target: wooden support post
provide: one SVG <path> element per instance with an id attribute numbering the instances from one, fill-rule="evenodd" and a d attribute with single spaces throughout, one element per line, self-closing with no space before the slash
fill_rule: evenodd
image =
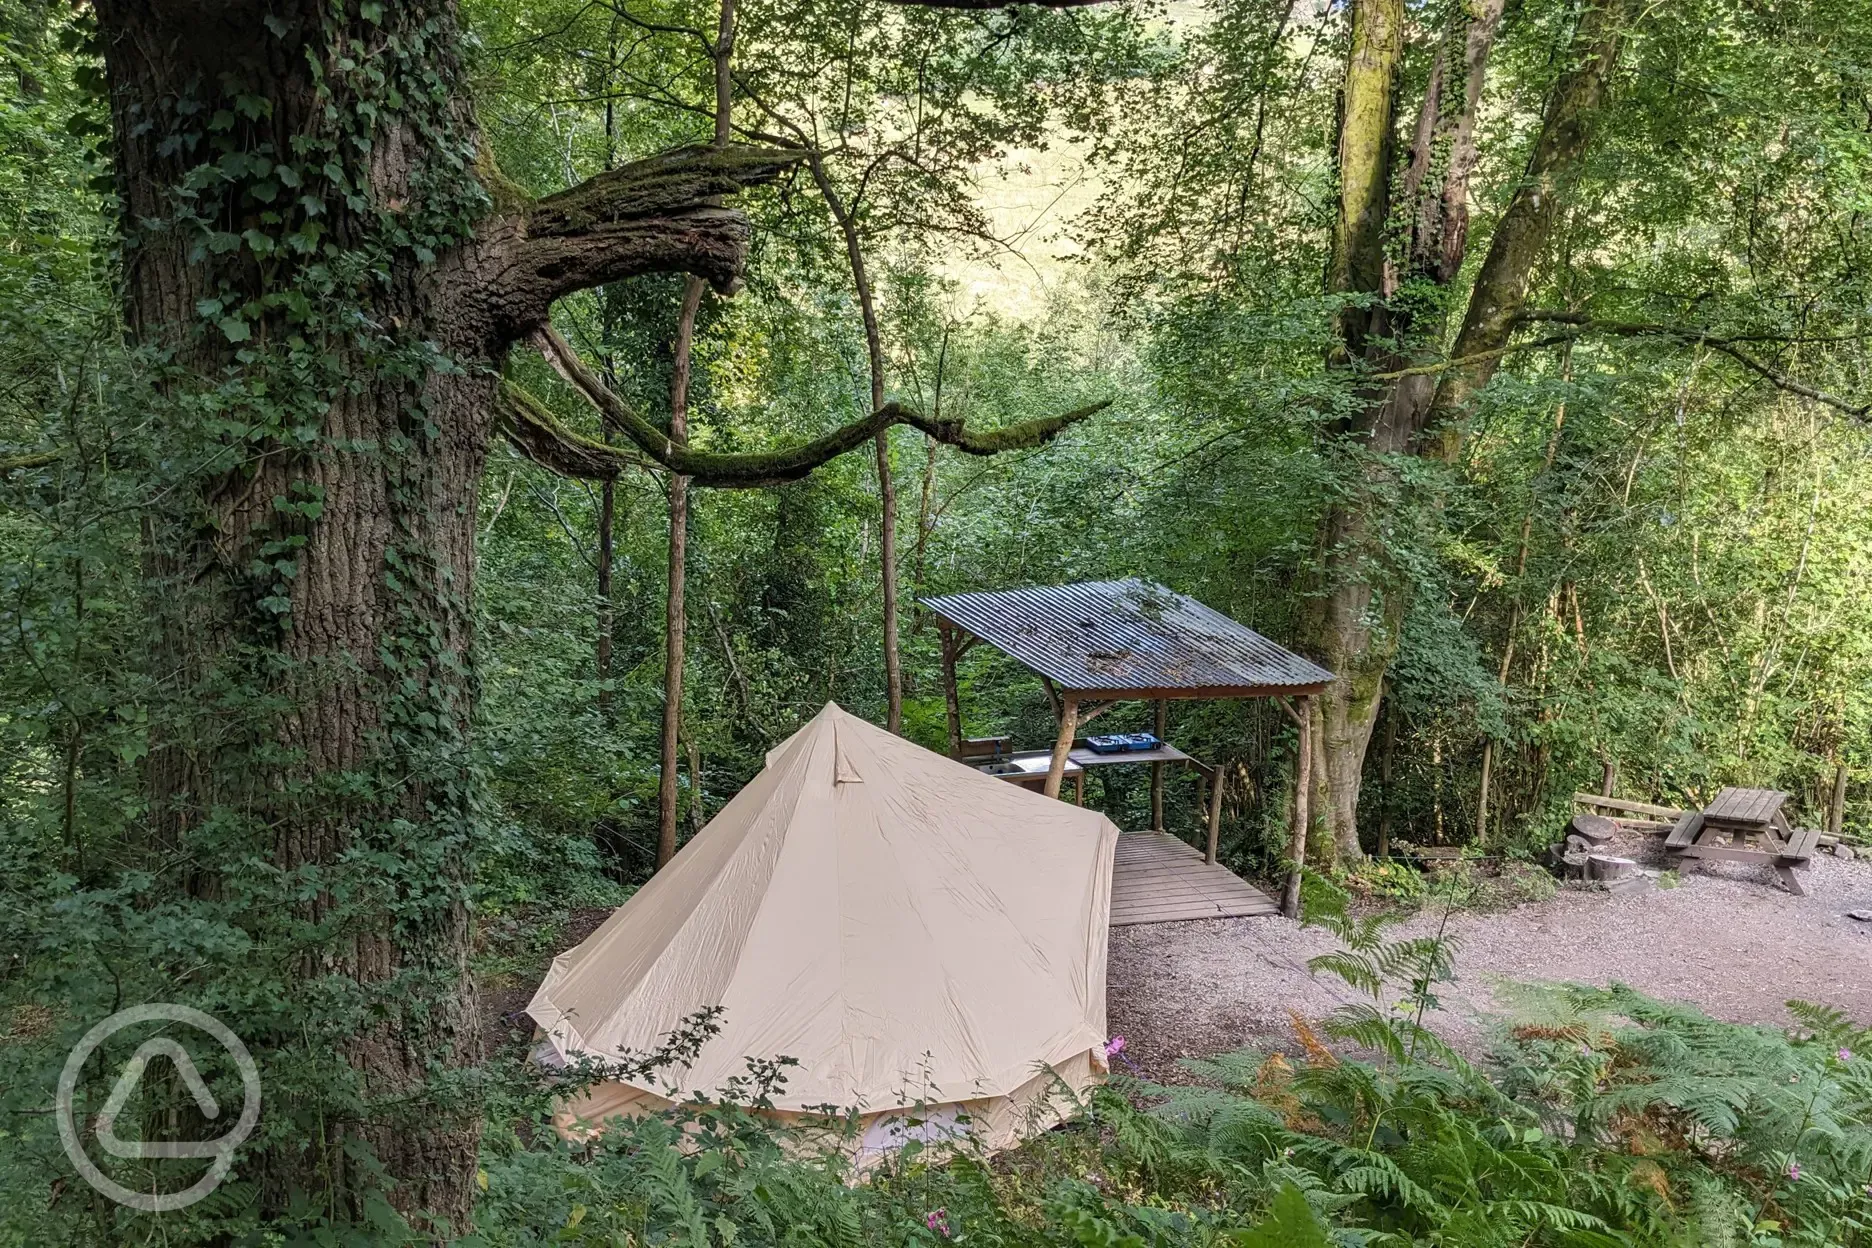
<path id="1" fill-rule="evenodd" d="M 1067 693 L 1062 696 L 1059 732 L 1051 756 L 1043 793 L 1047 798 L 1059 798 L 1065 769 L 1077 729 L 1078 709 L 1078 700 L 1075 695 Z"/>
<path id="2" fill-rule="evenodd" d="M 1312 747 L 1310 725 L 1311 697 L 1295 698 L 1298 709 L 1290 708 L 1283 700 L 1280 707 L 1295 721 L 1298 731 L 1298 753 L 1296 767 L 1291 857 L 1292 863 L 1283 894 L 1281 912 L 1286 918 L 1297 919 L 1300 915 L 1300 896 L 1308 845 L 1311 816 L 1310 808 Z"/>
<path id="3" fill-rule="evenodd" d="M 1836 766 L 1826 819 L 1826 833 L 1837 839 L 1843 835 L 1844 812 L 1849 776 L 1845 762 L 1838 762 Z"/>
<path id="4" fill-rule="evenodd" d="M 958 643 L 954 628 L 945 621 L 939 621 L 939 631 L 949 751 L 952 758 L 960 758 L 962 747 L 962 728 L 960 715 L 957 667 Z"/>
<path id="5" fill-rule="evenodd" d="M 1151 787 L 1150 792 L 1151 814 L 1151 830 L 1158 832 L 1165 831 L 1165 792 L 1166 764 L 1159 762 L 1151 764 Z M 1167 700 L 1160 699 L 1155 702 L 1154 734 L 1160 742 L 1164 742 L 1167 732 Z"/>
<path id="6" fill-rule="evenodd" d="M 1214 865 L 1217 861 L 1219 828 L 1222 811 L 1226 772 L 1222 764 L 1218 764 L 1214 771 L 1212 785 L 1210 792 L 1210 805 L 1208 817 L 1206 862 Z"/>

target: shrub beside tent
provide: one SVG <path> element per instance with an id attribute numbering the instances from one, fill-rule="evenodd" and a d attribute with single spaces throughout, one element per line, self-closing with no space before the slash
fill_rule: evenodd
<path id="1" fill-rule="evenodd" d="M 798 1062 L 773 1100 L 776 1117 L 795 1121 L 827 1110 L 856 1111 L 859 1160 L 917 1138 L 961 1132 L 993 1151 L 1058 1122 L 1065 1088 L 1079 1093 L 1104 1075 L 1107 911 L 1117 828 L 1103 815 L 1023 790 L 915 745 L 830 705 L 768 756 L 766 768 L 658 874 L 583 943 L 556 958 L 529 1008 L 559 1058 L 621 1059 L 651 1051 L 686 1019 L 719 1005 L 720 1028 L 685 1069 L 658 1073 L 667 1086 L 604 1082 L 562 1108 L 558 1128 L 577 1136 L 616 1116 L 652 1113 L 698 1094 L 710 1096 L 747 1071 L 747 1059 L 790 1057 Z"/>

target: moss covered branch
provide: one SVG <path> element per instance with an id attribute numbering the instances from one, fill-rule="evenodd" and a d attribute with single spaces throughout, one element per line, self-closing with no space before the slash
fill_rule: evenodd
<path id="1" fill-rule="evenodd" d="M 11 457 L 0 457 L 0 474 L 29 469 L 44 467 L 56 462 L 65 452 L 60 449 L 25 454 Z"/>
<path id="2" fill-rule="evenodd" d="M 962 421 L 934 420 L 912 409 L 891 402 L 865 417 L 804 442 L 767 451 L 716 453 L 679 445 L 635 411 L 598 379 L 556 333 L 544 328 L 534 340 L 551 364 L 636 448 L 662 468 L 693 478 L 696 485 L 719 488 L 755 488 L 798 480 L 830 460 L 859 447 L 894 425 L 907 425 L 969 454 L 988 455 L 1042 446 L 1063 431 L 1109 406 L 1108 400 L 1056 415 L 986 431 L 971 430 Z M 634 452 L 584 438 L 561 425 L 538 399 L 510 382 L 501 391 L 501 414 L 508 438 L 528 457 L 563 475 L 604 480 L 644 461 Z"/>

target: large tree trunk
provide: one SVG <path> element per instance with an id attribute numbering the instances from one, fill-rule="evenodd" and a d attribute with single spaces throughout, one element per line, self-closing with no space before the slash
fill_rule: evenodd
<path id="1" fill-rule="evenodd" d="M 1499 223 L 1446 364 L 1442 363 L 1445 324 L 1432 312 L 1438 301 L 1411 295 L 1411 282 L 1447 286 L 1457 278 L 1466 253 L 1468 180 L 1476 162 L 1475 119 L 1489 56 L 1502 13 L 1502 0 L 1483 0 L 1458 9 L 1433 65 L 1396 198 L 1411 205 L 1409 243 L 1401 266 L 1386 265 L 1377 286 L 1370 286 L 1389 200 L 1372 203 L 1371 155 L 1390 139 L 1376 97 L 1397 85 L 1398 58 L 1388 52 L 1395 0 L 1357 0 L 1339 147 L 1340 207 L 1328 273 L 1328 291 L 1379 295 L 1372 306 L 1342 314 L 1340 361 L 1363 360 L 1386 383 L 1367 387 L 1347 428 L 1363 488 L 1329 510 L 1321 529 L 1323 587 L 1309 621 L 1310 645 L 1339 678 L 1321 697 L 1317 804 L 1329 820 L 1332 844 L 1343 858 L 1359 856 L 1357 813 L 1362 771 L 1386 670 L 1398 643 L 1409 588 L 1394 574 L 1375 523 L 1395 482 L 1384 457 L 1429 453 L 1453 459 L 1460 446 L 1460 414 L 1493 373 L 1550 237 L 1563 195 L 1591 143 L 1592 125 L 1617 58 L 1629 0 L 1600 0 L 1584 12 L 1572 48 L 1573 67 L 1554 86 L 1525 179 Z"/>
<path id="2" fill-rule="evenodd" d="M 476 690 L 471 634 L 477 484 L 493 423 L 498 370 L 510 343 L 539 327 L 557 296 L 641 272 L 691 270 L 723 285 L 734 279 L 746 247 L 746 223 L 716 199 L 791 162 L 771 152 L 681 153 L 628 167 L 546 200 L 530 201 L 476 160 L 473 120 L 459 89 L 458 29 L 445 0 L 367 7 L 375 18 L 309 0 L 210 4 L 97 3 L 109 81 L 123 217 L 128 328 L 136 342 L 165 356 L 163 429 L 176 452 L 146 466 L 155 503 L 145 524 L 152 605 L 171 683 L 149 768 L 151 855 L 249 937 L 261 983 L 202 980 L 199 958 L 177 954 L 176 984 L 206 995 L 260 1058 L 273 1133 L 257 1164 L 268 1209 L 304 1190 L 313 1208 L 355 1214 L 374 1179 L 353 1146 L 373 1151 L 397 1206 L 464 1224 L 469 1211 L 480 1108 L 437 1073 L 478 1060 L 466 887 L 479 804 L 467 736 Z"/>
<path id="3" fill-rule="evenodd" d="M 1405 280 L 1446 286 L 1460 270 L 1466 245 L 1468 180 L 1477 158 L 1473 132 L 1486 64 L 1501 17 L 1503 0 L 1485 0 L 1460 7 L 1435 57 L 1396 197 L 1412 207 L 1408 244 L 1401 261 L 1386 259 L 1383 234 L 1394 194 L 1389 184 L 1393 106 L 1402 59 L 1403 5 L 1397 0 L 1359 0 L 1352 12 L 1352 41 L 1342 101 L 1338 155 L 1339 201 L 1327 278 L 1327 293 L 1377 295 L 1367 307 L 1348 306 L 1339 316 L 1337 363 L 1362 363 L 1380 373 L 1401 371 L 1440 345 L 1442 324 L 1423 299 L 1393 301 Z M 1323 857 L 1361 858 L 1357 818 L 1363 763 L 1377 716 L 1386 667 L 1396 650 L 1406 591 L 1388 571 L 1380 525 L 1372 522 L 1396 484 L 1385 458 L 1408 452 L 1432 397 L 1434 383 L 1412 374 L 1361 388 L 1358 409 L 1342 429 L 1349 468 L 1362 482 L 1352 496 L 1331 506 L 1321 525 L 1319 591 L 1306 626 L 1308 648 L 1338 677 L 1318 698 L 1319 713 L 1313 717 L 1315 806 L 1325 817 L 1329 835 L 1318 848 Z"/>

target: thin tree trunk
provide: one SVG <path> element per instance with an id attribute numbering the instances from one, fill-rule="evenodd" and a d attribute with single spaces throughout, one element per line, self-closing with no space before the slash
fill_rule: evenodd
<path id="1" fill-rule="evenodd" d="M 1301 888 L 1307 855 L 1311 820 L 1312 758 L 1311 697 L 1297 698 L 1298 711 L 1290 710 L 1283 701 L 1282 708 L 1297 725 L 1297 754 L 1290 871 L 1284 888 L 1281 913 L 1289 919 L 1298 919 L 1300 915 Z"/>
<path id="2" fill-rule="evenodd" d="M 594 663 L 598 686 L 597 705 L 603 719 L 609 721 L 614 701 L 611 683 L 615 625 L 612 598 L 615 552 L 615 478 L 608 478 L 601 482 L 598 530 L 596 633 Z M 611 96 L 609 78 L 607 74 L 607 97 L 604 108 L 605 166 L 608 171 L 617 166 L 617 134 L 616 101 Z M 618 36 L 623 17 L 614 14 L 611 22 L 608 64 L 615 66 L 618 60 Z M 612 300 L 603 299 L 605 339 L 607 351 L 615 330 Z M 602 439 L 609 445 L 615 436 L 611 420 L 601 413 L 600 424 Z M 616 376 L 609 354 L 604 360 L 607 383 L 615 385 Z"/>
<path id="3" fill-rule="evenodd" d="M 959 702 L 958 675 L 959 640 L 953 627 L 945 622 L 939 622 L 939 640 L 943 673 L 946 724 L 949 753 L 952 758 L 960 759 L 963 734 Z"/>
<path id="4" fill-rule="evenodd" d="M 703 790 L 703 762 L 699 747 L 692 735 L 685 735 L 684 744 L 690 784 L 691 797 L 689 809 L 692 836 L 702 831 L 706 821 Z"/>
<path id="5" fill-rule="evenodd" d="M 1062 786 L 1065 766 L 1072 746 L 1078 723 L 1079 702 L 1075 696 L 1069 693 L 1063 695 L 1060 706 L 1059 725 L 1046 779 L 1043 784 L 1043 795 L 1049 798 L 1058 798 Z"/>
<path id="6" fill-rule="evenodd" d="M 1485 740 L 1480 764 L 1475 827 L 1475 841 L 1477 845 L 1486 845 L 1488 837 L 1488 807 L 1493 775 L 1493 761 L 1495 749 L 1495 742 L 1492 737 Z"/>
<path id="7" fill-rule="evenodd" d="M 887 702 L 886 727 L 892 733 L 900 732 L 902 716 L 902 688 L 897 593 L 896 521 L 897 502 L 887 429 L 876 434 L 875 444 L 880 504 L 880 563 L 883 610 L 883 649 Z M 871 408 L 874 412 L 884 406 L 885 382 L 880 326 L 876 313 L 874 295 L 856 219 L 857 202 L 847 205 L 836 189 L 819 155 L 813 152 L 807 162 L 817 186 L 840 231 L 853 278 L 866 341 Z"/>
<path id="8" fill-rule="evenodd" d="M 1433 732 L 1431 758 L 1433 773 L 1432 803 L 1433 809 L 1433 843 L 1439 846 L 1445 844 L 1445 815 L 1443 801 L 1444 773 L 1443 732 L 1440 727 Z"/>
<path id="9" fill-rule="evenodd" d="M 892 734 L 902 731 L 903 685 L 901 666 L 896 528 L 897 524 L 897 503 L 888 432 L 879 432 L 875 443 L 880 505 L 880 575 L 882 607 L 883 652 L 887 702 L 886 727 Z M 882 405 L 883 390 L 880 381 L 874 381 L 872 388 L 873 410 Z"/>
<path id="10" fill-rule="evenodd" d="M 935 524 L 934 508 L 938 461 L 938 443 L 933 440 L 926 440 L 926 454 L 920 481 L 916 547 L 914 553 L 914 595 L 920 597 L 928 591 L 928 546 Z M 927 613 L 918 616 L 917 630 L 927 622 Z M 936 419 L 941 419 L 940 392 L 937 405 L 933 414 Z"/>
<path id="11" fill-rule="evenodd" d="M 659 787 L 659 818 L 655 865 L 661 869 L 677 851 L 679 794 L 677 780 L 678 759 L 682 730 L 682 704 L 686 635 L 686 561 L 689 513 L 687 476 L 671 473 L 669 480 L 669 528 L 665 641 L 665 696 L 661 735 Z M 687 443 L 687 411 L 691 375 L 693 335 L 705 283 L 693 276 L 686 284 L 679 318 L 671 401 L 670 440 L 679 446 Z M 732 133 L 732 55 L 735 33 L 734 0 L 721 0 L 717 40 L 712 51 L 715 83 L 715 146 L 725 148 Z"/>
<path id="12" fill-rule="evenodd" d="M 1556 405 L 1555 420 L 1546 445 L 1541 468 L 1530 487 L 1530 498 L 1521 523 L 1515 566 L 1514 598 L 1498 673 L 1498 683 L 1505 692 L 1512 665 L 1517 637 L 1523 614 L 1524 583 L 1530 551 L 1536 492 L 1541 482 L 1552 469 L 1565 425 L 1567 406 L 1564 399 Z M 1479 844 L 1487 844 L 1492 764 L 1497 742 L 1491 737 L 1485 741 L 1478 792 L 1476 839 Z M 1572 346 L 1570 342 L 1563 350 L 1560 374 L 1563 382 L 1571 380 Z"/>
<path id="13" fill-rule="evenodd" d="M 1160 832 L 1165 830 L 1165 802 L 1166 764 L 1153 762 L 1150 773 L 1150 793 L 1151 829 Z M 1154 703 L 1153 732 L 1161 743 L 1167 738 L 1167 700 L 1159 699 Z"/>
<path id="14" fill-rule="evenodd" d="M 1848 786 L 1849 774 L 1846 764 L 1843 761 L 1836 763 L 1827 813 L 1826 830 L 1829 835 L 1837 837 L 1843 835 L 1845 809 Z"/>
<path id="15" fill-rule="evenodd" d="M 660 870 L 677 852 L 679 804 L 678 767 L 686 641 L 686 563 L 688 520 L 688 477 L 672 473 L 668 480 L 668 550 L 665 633 L 665 694 L 661 730 L 659 788 L 659 817 L 655 864 Z M 678 326 L 669 433 L 672 442 L 681 446 L 687 442 L 687 404 L 694 325 L 702 293 L 702 284 L 692 277 L 686 287 Z"/>
<path id="16" fill-rule="evenodd" d="M 1390 857 L 1390 845 L 1395 799 L 1393 788 L 1395 749 L 1400 715 L 1394 698 L 1385 710 L 1385 730 L 1380 762 L 1380 812 L 1376 854 L 1380 859 Z"/>
<path id="17" fill-rule="evenodd" d="M 613 707 L 613 691 L 611 685 L 614 623 L 612 606 L 615 520 L 615 481 L 607 480 L 601 483 L 598 522 L 598 547 L 595 670 L 599 684 L 597 703 L 600 712 L 608 717 Z"/>

